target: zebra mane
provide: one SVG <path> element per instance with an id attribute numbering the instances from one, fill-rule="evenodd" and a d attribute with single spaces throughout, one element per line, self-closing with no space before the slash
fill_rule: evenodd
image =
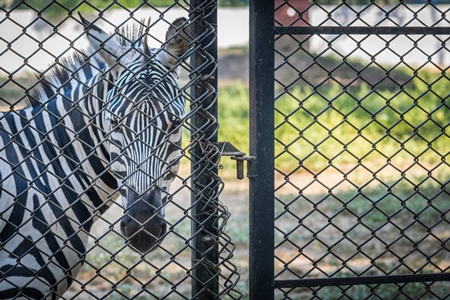
<path id="1" fill-rule="evenodd" d="M 64 93 L 64 89 L 70 88 L 70 85 L 74 79 L 76 84 L 81 82 L 83 74 L 90 74 L 92 76 L 101 71 L 101 69 L 105 67 L 105 63 L 100 60 L 100 58 L 95 55 L 91 57 L 90 50 L 79 51 L 61 59 L 51 67 L 48 71 L 43 74 L 36 73 L 34 74 L 36 82 L 30 90 L 28 96 L 28 103 L 27 107 L 38 105 L 50 99 L 59 93 Z"/>
<path id="2" fill-rule="evenodd" d="M 78 84 L 85 81 L 87 73 L 91 77 L 101 72 L 106 66 L 105 62 L 101 59 L 100 55 L 93 53 L 91 48 L 80 51 L 77 51 L 70 55 L 61 59 L 43 74 L 35 73 L 34 75 L 36 80 L 29 91 L 26 107 L 39 105 L 60 93 L 64 93 L 65 89 L 70 88 L 71 83 Z M 143 46 L 143 53 L 149 53 L 147 41 L 147 31 L 149 27 L 150 19 L 147 23 L 143 20 L 137 24 L 127 25 L 119 29 L 114 37 L 124 46 L 132 46 L 136 48 Z"/>
<path id="3" fill-rule="evenodd" d="M 137 23 L 134 22 L 132 25 L 127 25 L 120 28 L 117 35 L 116 34 L 116 39 L 124 46 L 133 46 L 132 43 L 136 43 L 135 47 L 139 47 L 142 43 L 147 48 L 147 34 L 150 27 L 150 17 L 147 21 L 144 19 Z"/>

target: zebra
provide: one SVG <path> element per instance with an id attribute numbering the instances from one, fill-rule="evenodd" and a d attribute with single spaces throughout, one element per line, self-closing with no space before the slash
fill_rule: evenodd
<path id="1" fill-rule="evenodd" d="M 41 75 L 29 92 L 27 108 L 11 111 L 0 114 L 0 298 L 57 299 L 68 289 L 82 266 L 86 253 L 88 234 L 96 219 L 107 210 L 115 196 L 121 199 L 125 211 L 119 224 L 127 246 L 144 255 L 157 248 L 167 233 L 164 208 L 170 185 L 177 174 L 181 155 L 181 130 L 186 100 L 178 81 L 180 65 L 189 47 L 189 22 L 184 17 L 176 19 L 170 26 L 166 34 L 166 40 L 161 48 L 150 48 L 147 42 L 149 23 L 122 30 L 120 34 L 110 35 L 80 15 L 90 45 L 89 50 L 78 52 L 61 61 L 48 75 Z"/>

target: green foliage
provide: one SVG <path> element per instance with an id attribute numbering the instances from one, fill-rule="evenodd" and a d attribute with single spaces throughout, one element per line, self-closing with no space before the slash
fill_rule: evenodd
<path id="1" fill-rule="evenodd" d="M 231 142 L 241 151 L 248 153 L 248 135 L 249 129 L 248 98 L 248 90 L 241 81 L 236 81 L 233 86 L 219 87 L 219 118 L 220 126 L 219 135 L 221 140 Z"/>
<path id="2" fill-rule="evenodd" d="M 313 171 L 323 168 L 330 164 L 337 165 L 354 164 L 359 161 L 363 163 L 391 163 L 401 165 L 407 162 L 412 163 L 415 156 L 417 161 L 426 165 L 438 163 L 446 153 L 450 138 L 442 133 L 450 118 L 448 91 L 448 80 L 439 73 L 422 71 L 402 90 L 374 89 L 365 84 L 344 89 L 338 84 L 318 88 L 314 90 L 310 87 L 295 86 L 278 97 L 275 103 L 275 133 L 276 139 L 275 148 L 276 164 L 278 169 L 289 170 L 301 166 Z M 248 154 L 248 89 L 240 82 L 234 85 L 219 88 L 219 120 L 221 127 L 219 133 L 219 140 L 230 142 Z"/>
<path id="3" fill-rule="evenodd" d="M 248 0 L 219 0 L 218 2 L 219 6 L 247 6 L 248 4 Z"/>
<path id="4" fill-rule="evenodd" d="M 404 91 L 373 90 L 364 84 L 343 90 L 338 84 L 314 90 L 308 87 L 295 87 L 288 93 L 283 94 L 276 102 L 276 111 L 275 115 L 277 143 L 275 151 L 279 165 L 292 164 L 293 160 L 301 161 L 309 169 L 319 169 L 330 163 L 337 165 L 355 163 L 371 154 L 380 154 L 381 159 L 400 163 L 405 160 L 412 160 L 412 156 L 418 156 L 419 161 L 425 163 L 435 163 L 446 153 L 445 148 L 449 141 L 448 137 L 442 134 L 442 129 L 446 127 L 450 114 L 446 88 L 448 82 L 444 79 L 436 81 L 431 85 L 425 82 L 433 82 L 430 73 L 423 72 L 413 80 L 414 84 Z M 428 151 L 431 147 L 435 151 Z"/>

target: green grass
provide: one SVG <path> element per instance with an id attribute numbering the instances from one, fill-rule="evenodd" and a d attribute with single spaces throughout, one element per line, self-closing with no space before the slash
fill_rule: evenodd
<path id="1" fill-rule="evenodd" d="M 343 165 L 379 161 L 403 165 L 417 158 L 418 162 L 427 165 L 433 165 L 445 158 L 448 152 L 446 145 L 450 144 L 450 139 L 446 132 L 450 115 L 450 104 L 448 88 L 448 79 L 440 73 L 425 70 L 417 72 L 397 68 L 394 72 L 403 85 L 383 85 L 371 86 L 360 82 L 347 86 L 335 82 L 322 84 L 313 89 L 307 85 L 294 85 L 284 90 L 277 90 L 275 97 L 275 152 L 277 169 L 289 172 L 301 167 L 315 172 L 331 164 L 338 166 Z M 249 136 L 248 87 L 237 79 L 234 84 L 219 86 L 219 140 L 231 142 L 244 153 L 249 153 Z M 0 98 L 14 102 L 22 98 L 24 92 L 23 87 L 29 78 L 14 78 L 14 82 L 1 78 L 2 86 L 0 90 Z M 225 166 L 229 169 L 234 168 L 233 164 L 226 162 Z M 189 139 L 187 132 L 184 140 L 186 146 Z"/>
<path id="2" fill-rule="evenodd" d="M 396 165 L 405 165 L 416 160 L 424 165 L 435 165 L 448 155 L 449 136 L 445 133 L 450 117 L 450 104 L 447 79 L 429 71 L 421 73 L 401 89 L 394 90 L 386 89 L 373 89 L 365 84 L 345 88 L 336 83 L 330 86 L 322 86 L 314 90 L 309 87 L 296 86 L 277 94 L 275 104 L 275 152 L 277 168 L 285 172 L 300 167 L 313 171 L 320 170 L 331 164 L 336 166 L 378 161 L 384 163 L 389 162 Z M 248 153 L 248 89 L 238 81 L 235 85 L 219 87 L 219 119 L 220 125 L 219 140 L 231 142 L 243 151 Z"/>
<path id="3" fill-rule="evenodd" d="M 249 107 L 248 88 L 240 81 L 236 81 L 234 85 L 219 87 L 219 124 L 220 122 L 219 137 L 219 141 L 227 141 L 232 143 L 240 150 L 248 154 L 249 147 L 248 143 L 249 129 Z"/>

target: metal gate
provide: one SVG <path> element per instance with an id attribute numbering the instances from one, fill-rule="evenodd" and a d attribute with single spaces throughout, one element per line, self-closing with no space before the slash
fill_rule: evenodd
<path id="1" fill-rule="evenodd" d="M 449 281 L 450 235 L 449 217 L 450 201 L 448 187 L 450 168 L 448 161 L 450 140 L 449 132 L 450 104 L 448 88 L 450 22 L 448 5 L 435 5 L 433 1 L 384 1 L 357 5 L 356 1 L 254 1 L 250 2 L 250 117 L 251 133 L 250 154 L 256 158 L 250 173 L 250 299 L 447 299 L 450 295 Z"/>
<path id="2" fill-rule="evenodd" d="M 3 1 L 0 5 L 0 97 L 3 110 L 17 116 L 33 87 L 48 78 L 56 65 L 60 65 L 59 74 L 67 67 L 63 58 L 74 52 L 93 57 L 96 53 L 83 52 L 86 31 L 77 12 L 81 12 L 97 27 L 117 35 L 124 35 L 118 40 L 138 48 L 140 40 L 130 40 L 123 28 L 132 24 L 147 25 L 139 38 L 155 47 L 167 47 L 171 42 L 164 37 L 171 22 L 181 16 L 187 17 L 189 25 L 176 28 L 177 32 L 190 30 L 189 50 L 176 64 L 181 68 L 181 88 L 177 95 L 186 95 L 188 111 L 177 125 L 183 128 L 184 142 L 179 149 L 182 163 L 181 172 L 169 175 L 176 178 L 169 195 L 166 190 L 165 209 L 166 213 L 164 241 L 155 252 L 139 253 L 128 248 L 129 240 L 120 233 L 119 222 L 125 209 L 111 194 L 98 210 L 103 213 L 106 206 L 111 206 L 105 214 L 99 214 L 94 227 L 87 234 L 90 238 L 85 251 L 77 254 L 81 260 L 64 271 L 71 286 L 67 292 L 56 292 L 57 281 L 44 296 L 68 299 L 236 299 L 243 297 L 235 288 L 239 275 L 231 260 L 234 248 L 231 238 L 223 232 L 230 215 L 227 209 L 218 200 L 223 184 L 217 173 L 220 150 L 216 147 L 218 126 L 217 113 L 217 1 L 174 1 L 170 7 L 155 7 L 151 1 Z M 10 251 L 6 255 L 9 260 L 17 260 L 14 267 L 1 261 L 0 281 L 16 289 L 11 297 L 22 297 L 34 287 L 23 283 L 22 275 L 30 281 L 46 272 L 45 268 L 53 263 L 53 255 L 62 257 L 57 253 L 45 253 L 40 270 L 20 262 L 29 254 Z M 38 216 L 39 206 L 30 211 L 26 207 L 23 216 L 31 215 L 24 223 L 46 225 L 42 234 L 51 239 L 51 229 L 54 224 L 69 227 L 74 225 L 63 217 L 72 207 L 61 205 L 62 215 L 52 223 L 45 223 L 46 216 Z M 20 230 L 20 218 L 6 217 L 7 209 L 0 212 L 1 252 L 8 241 L 1 230 L 5 224 L 13 228 L 12 236 Z M 77 110 L 77 105 L 67 96 L 65 83 L 78 76 L 70 75 L 61 80 L 61 85 L 50 87 Z M 47 247 L 52 250 L 59 242 L 62 251 L 71 245 L 69 241 L 58 241 L 58 236 Z M 22 236 L 29 244 L 41 239 L 34 231 Z M 33 187 L 38 181 L 27 178 L 28 184 L 21 193 L 34 192 Z M 35 159 L 33 152 L 46 141 L 34 141 L 34 148 L 27 149 L 30 158 Z M 76 176 L 75 172 L 62 176 L 64 170 L 54 176 L 60 176 L 61 186 L 65 186 L 67 177 Z M 71 238 L 82 234 L 84 224 L 77 224 Z M 47 110 L 49 99 L 36 105 L 36 110 Z M 72 275 L 72 268 L 84 264 L 78 276 Z M 92 145 L 91 153 L 95 153 L 103 145 L 101 140 L 98 145 Z M 22 142 L 11 134 L 12 144 L 20 146 Z M 27 162 L 18 161 L 16 168 L 28 168 Z M 78 200 L 90 190 L 77 190 Z M 25 131 L 34 124 L 31 119 L 24 123 Z M 26 269 L 27 273 L 15 274 L 15 267 Z M 90 189 L 97 185 L 97 178 L 92 178 Z M 148 56 L 145 47 L 135 51 Z M 6 178 L 1 178 L 3 196 Z M 68 155 L 63 149 L 59 149 L 60 156 Z M 38 78 L 33 78 L 30 74 L 38 72 Z M 147 24 L 142 21 L 151 17 L 151 22 Z M 42 172 L 53 166 L 51 161 Z M 76 140 L 84 128 L 76 132 Z M 75 72 L 87 68 L 81 65 Z M 0 291 L 0 298 L 8 297 Z M 93 89 L 89 88 L 85 94 L 91 93 Z M 192 169 L 182 167 L 187 163 Z M 167 67 L 167 73 L 175 71 Z M 38 132 L 37 126 L 30 129 Z M 2 113 L 0 119 L 8 117 Z M 148 59 L 156 59 L 151 54 Z M 89 69 L 93 73 L 99 70 Z"/>

